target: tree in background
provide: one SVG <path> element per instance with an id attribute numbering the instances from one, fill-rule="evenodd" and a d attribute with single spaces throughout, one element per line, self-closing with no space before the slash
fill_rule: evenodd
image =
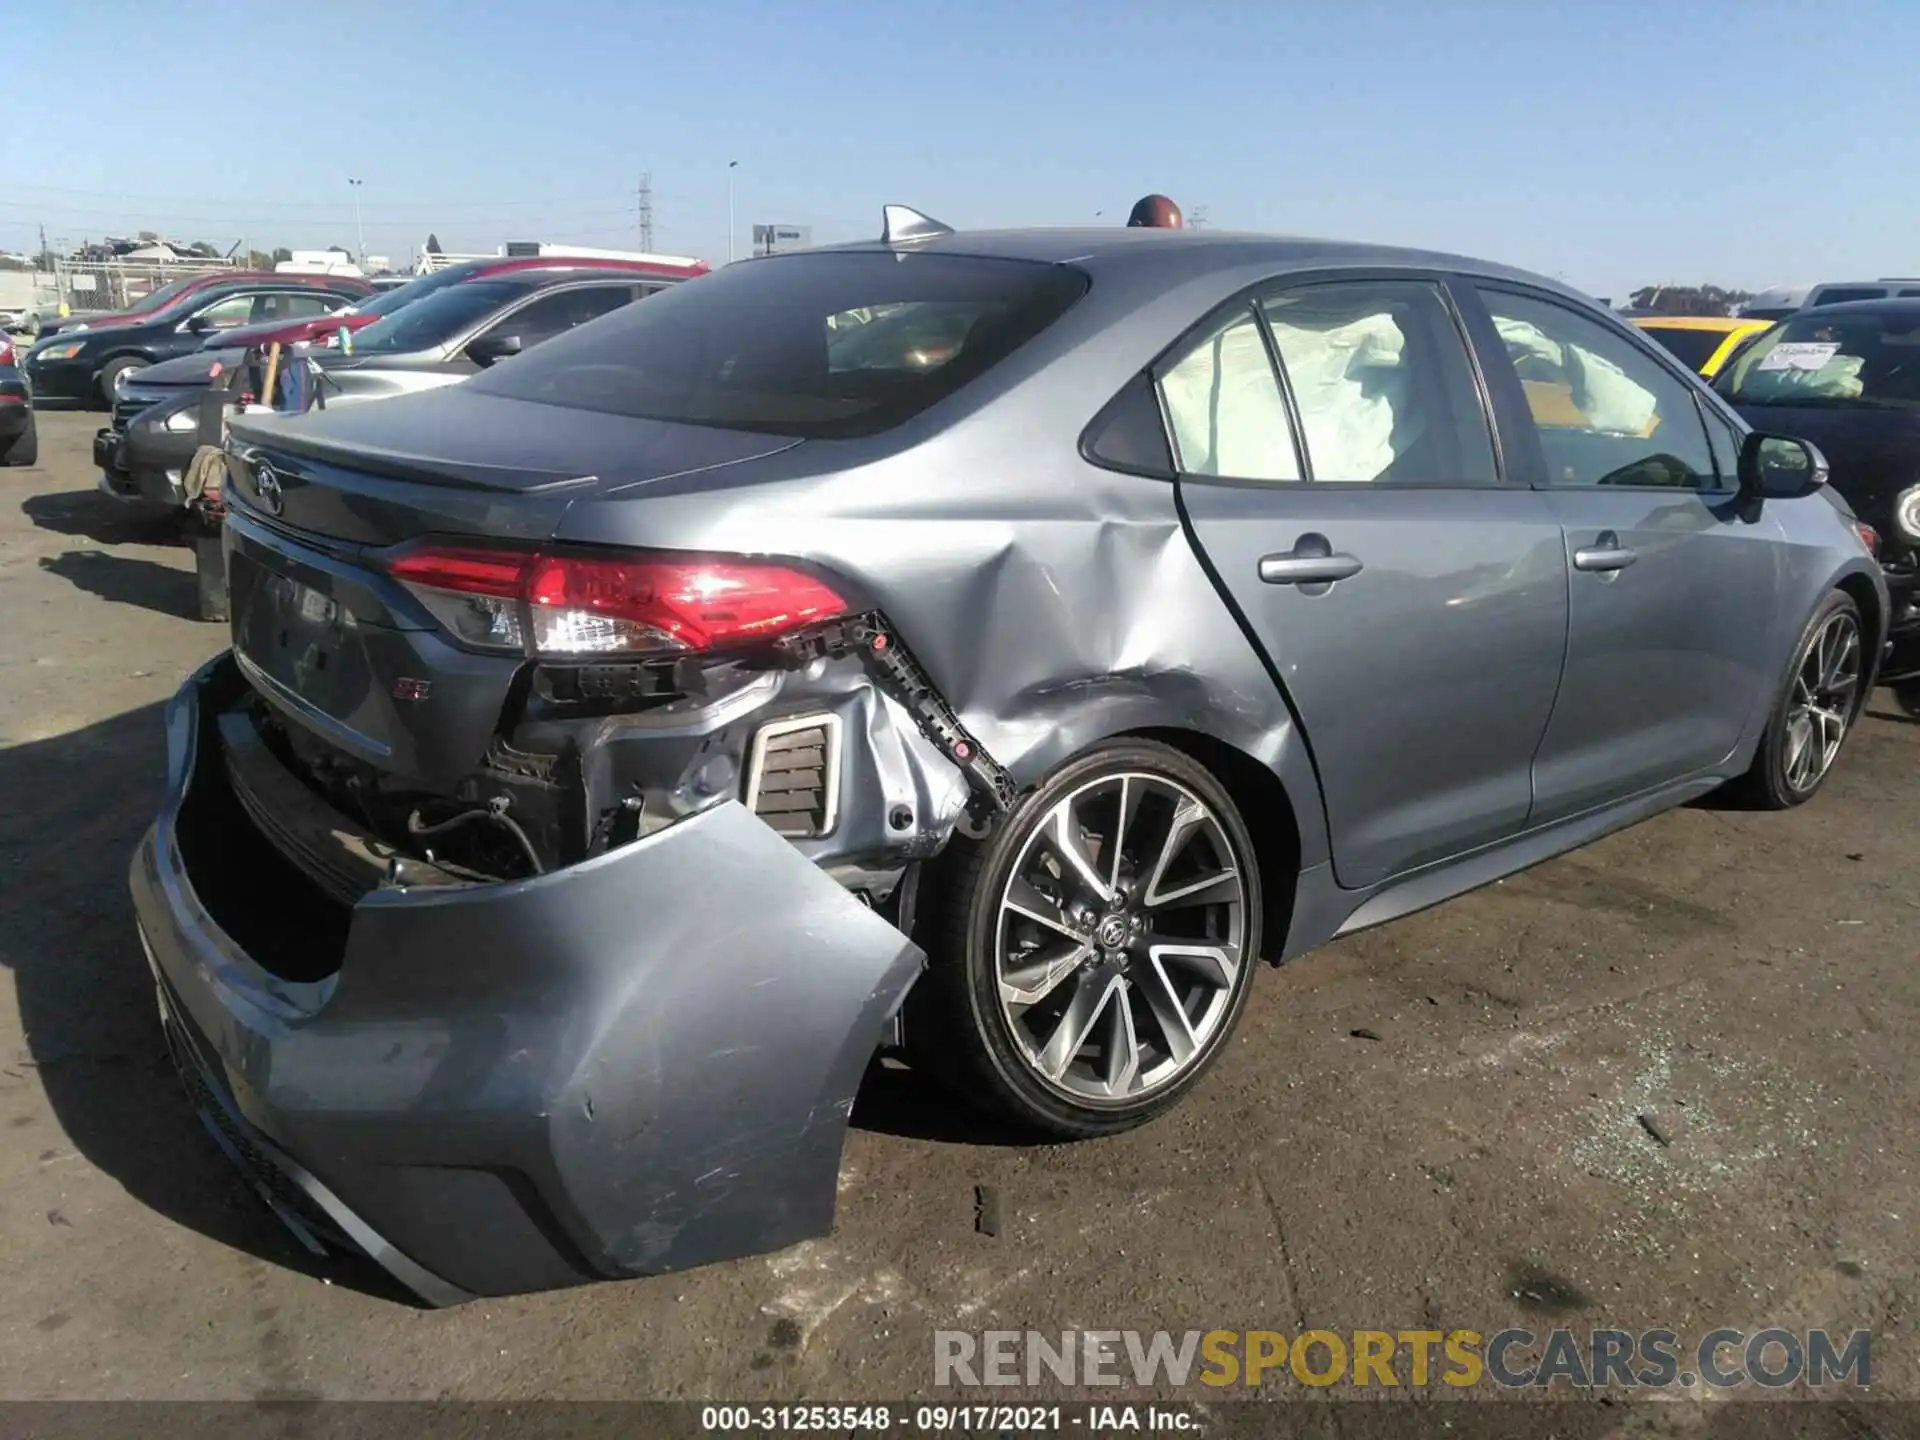
<path id="1" fill-rule="evenodd" d="M 279 247 L 272 252 L 271 261 L 275 263 L 289 262 L 293 259 L 291 250 L 285 247 Z"/>
<path id="2" fill-rule="evenodd" d="M 425 244 L 426 252 L 432 254 L 440 254 L 444 253 L 436 234 L 430 232 Z"/>
<path id="3" fill-rule="evenodd" d="M 1632 292 L 1629 303 L 1631 308 L 1669 315 L 1724 316 L 1731 314 L 1734 307 L 1751 299 L 1751 292 L 1707 284 L 1696 286 L 1648 286 Z"/>

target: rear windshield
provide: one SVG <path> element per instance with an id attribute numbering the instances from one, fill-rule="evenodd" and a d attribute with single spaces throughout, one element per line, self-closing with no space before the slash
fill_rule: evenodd
<path id="1" fill-rule="evenodd" d="M 1818 406 L 1834 408 L 1920 408 L 1920 306 L 1904 305 L 1853 312 L 1807 311 L 1768 332 L 1720 372 L 1714 387 L 1738 406 Z"/>
<path id="2" fill-rule="evenodd" d="M 1699 372 L 1725 340 L 1725 332 L 1667 327 L 1643 327 L 1646 334 L 1670 352 L 1691 370 Z"/>
<path id="3" fill-rule="evenodd" d="M 408 353 L 445 344 L 510 300 L 526 293 L 526 285 L 502 281 L 466 281 L 437 289 L 396 309 L 390 307 L 385 317 L 357 332 L 351 340 L 352 354 Z M 382 300 L 404 293 L 396 290 Z"/>
<path id="4" fill-rule="evenodd" d="M 1888 296 L 1889 290 L 1885 287 L 1830 287 L 1822 289 L 1809 304 L 1813 307 L 1884 298 Z"/>
<path id="5" fill-rule="evenodd" d="M 581 327 L 469 382 L 483 392 L 583 410 L 809 438 L 841 438 L 874 434 L 898 425 L 958 390 L 1056 320 L 1088 287 L 1084 273 L 1056 265 L 973 257 L 864 251 L 790 256 L 747 262 L 683 284 Z"/>

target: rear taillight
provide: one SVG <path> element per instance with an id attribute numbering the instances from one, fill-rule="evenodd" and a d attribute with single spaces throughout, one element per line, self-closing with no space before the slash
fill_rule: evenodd
<path id="1" fill-rule="evenodd" d="M 1851 523 L 1857 537 L 1870 557 L 1877 557 L 1879 538 L 1877 531 L 1870 525 L 1854 519 Z"/>
<path id="2" fill-rule="evenodd" d="M 557 658 L 614 655 L 646 656 L 706 652 L 766 640 L 847 612 L 847 603 L 827 584 L 790 566 L 741 558 L 519 550 L 429 544 L 396 556 L 387 567 L 457 639 L 471 646 Z"/>
<path id="3" fill-rule="evenodd" d="M 0 364 L 12 365 L 16 363 L 15 351 L 11 341 L 4 336 L 0 334 Z"/>

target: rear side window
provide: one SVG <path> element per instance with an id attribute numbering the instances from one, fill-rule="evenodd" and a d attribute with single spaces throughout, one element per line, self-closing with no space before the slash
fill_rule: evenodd
<path id="1" fill-rule="evenodd" d="M 862 251 L 795 255 L 748 262 L 678 285 L 469 382 L 479 391 L 571 408 L 807 438 L 846 438 L 879 433 L 904 422 L 963 387 L 1055 321 L 1088 287 L 1084 273 L 1064 266 L 976 257 Z"/>
<path id="2" fill-rule="evenodd" d="M 1231 315 L 1158 377 L 1180 470 L 1191 475 L 1271 481 L 1294 481 L 1302 477 L 1279 385 L 1256 316 L 1249 308 Z"/>
<path id="3" fill-rule="evenodd" d="M 1301 421 L 1311 478 L 1317 482 L 1473 487 L 1496 483 L 1497 474 L 1490 433 L 1464 343 L 1446 305 L 1433 285 L 1412 281 L 1356 281 L 1304 287 L 1271 295 L 1261 302 Z"/>

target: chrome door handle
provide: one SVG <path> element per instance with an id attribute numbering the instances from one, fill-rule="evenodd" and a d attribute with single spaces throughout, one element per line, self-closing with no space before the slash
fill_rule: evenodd
<path id="1" fill-rule="evenodd" d="M 1574 569 L 1586 572 L 1614 572 L 1624 569 L 1637 559 L 1637 552 L 1620 544 L 1617 533 L 1603 530 L 1593 546 L 1576 549 L 1573 555 Z"/>
<path id="2" fill-rule="evenodd" d="M 1328 584 L 1350 578 L 1363 570 L 1363 563 L 1353 555 L 1334 552 L 1324 536 L 1308 534 L 1300 537 L 1292 551 L 1262 557 L 1257 565 L 1261 582 L 1280 585 Z"/>

